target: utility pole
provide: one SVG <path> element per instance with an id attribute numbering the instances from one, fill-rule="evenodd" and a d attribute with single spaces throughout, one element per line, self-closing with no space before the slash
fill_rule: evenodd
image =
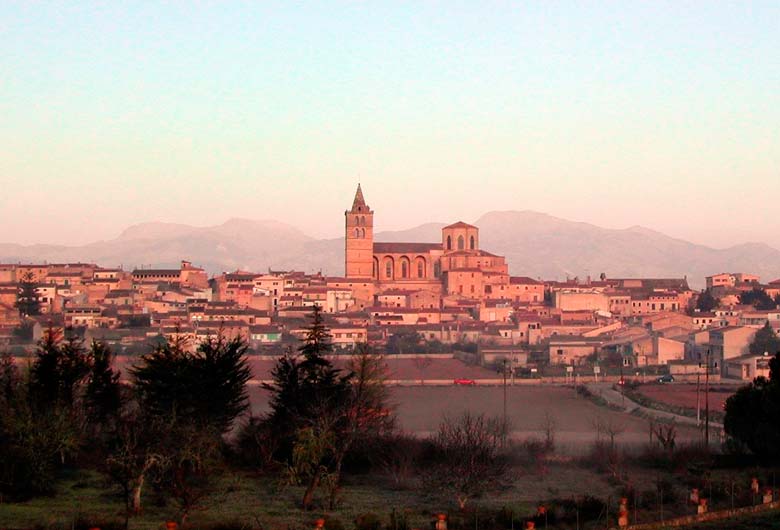
<path id="1" fill-rule="evenodd" d="M 507 432 L 508 428 L 507 421 L 507 360 L 505 357 L 503 360 L 503 446 L 506 447 L 507 443 Z"/>
<path id="2" fill-rule="evenodd" d="M 711 352 L 709 348 L 706 351 L 705 381 L 705 447 L 708 452 L 709 450 L 709 380 L 710 360 L 710 356 Z"/>
<path id="3" fill-rule="evenodd" d="M 701 423 L 700 412 L 700 369 L 697 373 L 696 399 L 697 424 L 700 428 Z"/>

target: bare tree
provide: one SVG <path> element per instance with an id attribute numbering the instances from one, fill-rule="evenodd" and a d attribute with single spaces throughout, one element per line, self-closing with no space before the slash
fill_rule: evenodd
<path id="1" fill-rule="evenodd" d="M 484 414 L 476 415 L 467 412 L 456 418 L 445 417 L 440 426 L 435 439 L 435 444 L 439 454 L 439 462 L 429 479 L 434 481 L 430 486 L 440 489 L 450 490 L 454 495 L 460 509 L 464 509 L 468 500 L 500 487 L 506 477 L 507 461 L 504 454 L 500 451 L 505 428 L 503 421 L 499 418 L 487 418 Z"/>
<path id="2" fill-rule="evenodd" d="M 671 454 L 674 450 L 676 443 L 676 426 L 674 422 L 667 424 L 658 424 L 655 429 L 655 435 L 664 450 Z"/>
<path id="3" fill-rule="evenodd" d="M 553 452 L 555 448 L 555 441 L 557 429 L 557 421 L 550 411 L 546 411 L 540 427 L 545 437 L 545 450 L 549 452 Z"/>
<path id="4" fill-rule="evenodd" d="M 624 423 L 618 421 L 613 418 L 606 419 L 600 416 L 592 419 L 592 425 L 596 433 L 596 439 L 597 443 L 601 441 L 602 437 L 605 437 L 609 439 L 609 446 L 611 450 L 615 450 L 616 446 L 616 438 L 625 432 L 626 428 Z"/>
<path id="5" fill-rule="evenodd" d="M 425 384 L 424 375 L 425 370 L 431 365 L 433 361 L 430 357 L 426 356 L 418 356 L 414 358 L 414 364 L 417 369 L 420 373 L 420 381 L 423 386 Z"/>
<path id="6" fill-rule="evenodd" d="M 156 466 L 161 465 L 165 457 L 155 449 L 156 428 L 152 423 L 140 419 L 137 414 L 131 413 L 120 419 L 117 423 L 114 442 L 114 447 L 106 461 L 106 471 L 108 476 L 122 488 L 126 506 L 126 515 L 139 514 L 142 509 L 142 492 L 150 471 Z"/>
<path id="7" fill-rule="evenodd" d="M 406 488 L 413 474 L 420 454 L 420 446 L 417 440 L 410 435 L 402 433 L 394 433 L 385 439 L 384 447 L 379 457 L 379 462 L 381 466 L 389 476 L 397 489 Z"/>

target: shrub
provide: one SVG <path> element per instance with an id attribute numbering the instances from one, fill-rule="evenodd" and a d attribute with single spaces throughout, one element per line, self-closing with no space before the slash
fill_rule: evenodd
<path id="1" fill-rule="evenodd" d="M 208 530 L 249 530 L 253 527 L 251 524 L 235 519 L 226 521 L 214 524 L 207 527 Z"/>
<path id="2" fill-rule="evenodd" d="M 386 530 L 411 530 L 412 526 L 409 520 L 407 512 L 399 512 L 395 509 L 393 509 L 390 515 L 388 525 L 386 526 Z"/>
<path id="3" fill-rule="evenodd" d="M 92 528 L 99 528 L 102 530 L 124 530 L 125 526 L 123 522 L 114 521 L 96 520 L 83 517 L 77 517 L 70 528 L 73 530 L 88 530 Z"/>
<path id="4" fill-rule="evenodd" d="M 381 530 L 382 525 L 380 518 L 377 514 L 368 512 L 370 513 L 365 513 L 358 516 L 355 521 L 355 526 L 356 530 Z"/>
<path id="5" fill-rule="evenodd" d="M 324 525 L 325 530 L 345 530 L 343 522 L 338 518 L 334 516 L 327 516 L 323 519 L 325 519 L 325 527 Z"/>

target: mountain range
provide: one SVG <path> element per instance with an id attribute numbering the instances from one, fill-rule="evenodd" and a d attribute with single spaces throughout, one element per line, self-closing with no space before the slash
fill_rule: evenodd
<path id="1" fill-rule="evenodd" d="M 473 223 L 480 228 L 480 248 L 507 257 L 511 274 L 550 279 L 606 275 L 610 277 L 688 277 L 692 286 L 701 287 L 705 276 L 723 271 L 743 271 L 758 274 L 765 280 L 780 278 L 780 251 L 764 243 L 748 243 L 723 249 L 717 249 L 680 240 L 646 228 L 637 226 L 624 229 L 609 229 L 582 222 L 575 222 L 532 211 L 494 211 L 484 215 Z M 260 272 L 269 269 L 319 271 L 329 275 L 343 275 L 343 238 L 317 239 L 288 224 L 269 220 L 232 219 L 216 226 L 198 227 L 181 224 L 152 222 L 130 226 L 115 239 L 78 246 L 0 244 L 0 262 L 94 262 L 104 266 L 121 266 L 125 268 L 178 266 L 181 259 L 187 259 L 213 273 L 240 269 Z M 439 242 L 442 223 L 427 223 L 407 230 L 375 233 L 375 241 Z"/>

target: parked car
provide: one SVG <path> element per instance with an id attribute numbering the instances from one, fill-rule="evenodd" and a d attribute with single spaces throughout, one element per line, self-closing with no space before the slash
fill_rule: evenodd
<path id="1" fill-rule="evenodd" d="M 455 385 L 472 386 L 476 386 L 476 381 L 472 379 L 465 379 L 459 378 L 461 379 L 455 379 L 454 382 Z"/>
<path id="2" fill-rule="evenodd" d="M 675 381 L 674 377 L 670 374 L 668 374 L 657 378 L 657 382 L 662 384 L 667 383 L 671 383 Z"/>

